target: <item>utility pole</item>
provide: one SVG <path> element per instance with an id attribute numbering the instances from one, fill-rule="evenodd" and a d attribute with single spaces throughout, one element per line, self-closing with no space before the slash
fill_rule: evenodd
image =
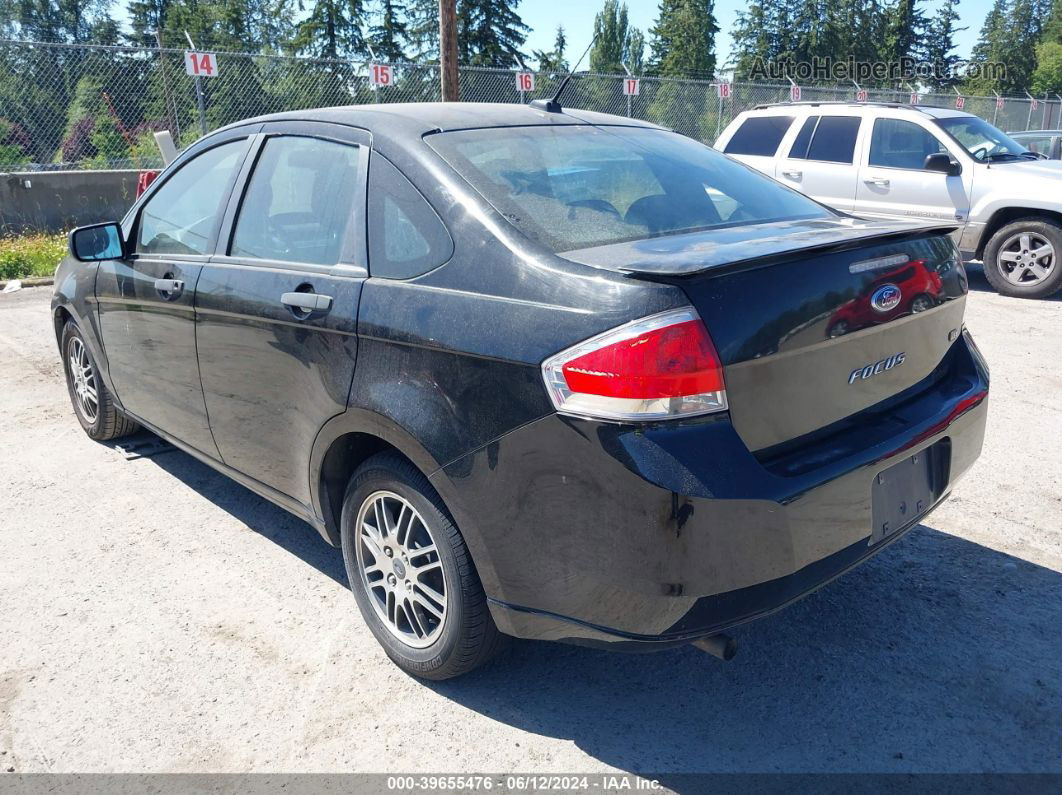
<path id="1" fill-rule="evenodd" d="M 450 102 L 459 101 L 459 94 L 457 58 L 457 43 L 456 0 L 439 0 L 440 48 L 440 75 L 442 100 Z"/>

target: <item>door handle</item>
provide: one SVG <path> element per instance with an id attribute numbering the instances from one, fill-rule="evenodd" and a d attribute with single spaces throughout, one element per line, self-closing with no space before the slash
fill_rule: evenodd
<path id="1" fill-rule="evenodd" d="M 154 280 L 154 287 L 159 293 L 166 294 L 173 296 L 183 292 L 184 286 L 184 281 L 171 278 L 160 278 Z"/>
<path id="2" fill-rule="evenodd" d="M 784 171 L 781 173 L 784 177 L 795 180 L 800 180 L 802 177 L 802 171 L 794 170 Z"/>
<path id="3" fill-rule="evenodd" d="M 308 292 L 286 292 L 281 297 L 281 303 L 290 308 L 302 310 L 306 312 L 326 312 L 330 310 L 333 300 L 332 296 Z"/>
<path id="4" fill-rule="evenodd" d="M 890 180 L 883 178 L 869 178 L 864 180 L 865 184 L 870 185 L 874 185 L 882 187 L 888 187 L 890 184 Z"/>

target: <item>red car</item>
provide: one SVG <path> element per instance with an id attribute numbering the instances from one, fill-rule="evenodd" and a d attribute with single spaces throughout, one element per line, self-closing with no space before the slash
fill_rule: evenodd
<path id="1" fill-rule="evenodd" d="M 855 298 L 840 307 L 832 316 L 827 327 L 827 337 L 834 338 L 864 328 L 886 322 L 904 314 L 924 311 L 937 305 L 942 287 L 942 278 L 938 272 L 927 268 L 924 260 L 912 260 L 892 271 L 887 272 L 874 280 Z"/>

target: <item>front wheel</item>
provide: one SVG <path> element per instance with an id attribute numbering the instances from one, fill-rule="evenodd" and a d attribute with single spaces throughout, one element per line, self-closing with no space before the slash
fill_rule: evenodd
<path id="1" fill-rule="evenodd" d="M 68 390 L 77 419 L 89 437 L 98 441 L 106 441 L 128 435 L 137 431 L 140 426 L 117 410 L 109 393 L 99 376 L 98 366 L 88 348 L 81 331 L 72 319 L 65 324 L 61 339 L 61 347 Z"/>
<path id="2" fill-rule="evenodd" d="M 985 276 L 994 289 L 1003 295 L 1028 298 L 1046 298 L 1062 288 L 1062 265 L 1058 262 L 1062 252 L 1062 225 L 1050 220 L 1038 218 L 1027 218 L 1010 223 L 996 232 L 986 246 L 983 259 Z"/>
<path id="3" fill-rule="evenodd" d="M 367 461 L 354 473 L 345 495 L 341 520 L 341 540 L 347 576 L 364 620 L 389 657 L 406 672 L 425 679 L 440 680 L 459 676 L 488 661 L 500 649 L 505 637 L 496 628 L 487 607 L 486 598 L 462 536 L 427 479 L 406 460 L 392 453 L 380 453 Z"/>

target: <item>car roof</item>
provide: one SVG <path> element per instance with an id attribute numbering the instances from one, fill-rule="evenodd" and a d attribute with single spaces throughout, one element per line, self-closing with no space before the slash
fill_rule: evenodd
<path id="1" fill-rule="evenodd" d="M 1009 135 L 1021 135 L 1025 136 L 1042 135 L 1062 135 L 1062 130 L 1056 129 L 1047 129 L 1045 130 L 1033 130 L 1015 131 L 1007 133 Z"/>
<path id="2" fill-rule="evenodd" d="M 975 115 L 964 111 L 925 105 L 912 105 L 903 103 L 843 101 L 803 101 L 765 104 L 757 106 L 747 113 L 777 109 L 781 110 L 795 108 L 813 108 L 817 107 L 862 109 L 867 108 L 887 108 L 895 110 L 906 110 L 918 113 L 934 118 L 971 117 Z"/>
<path id="3" fill-rule="evenodd" d="M 616 125 L 660 129 L 664 128 L 646 121 L 590 111 L 566 108 L 559 112 L 549 112 L 528 105 L 513 103 L 449 102 L 424 102 L 420 103 L 388 103 L 340 106 L 282 112 L 243 120 L 227 127 L 276 121 L 316 121 L 336 123 L 362 128 L 371 132 L 402 133 L 419 137 L 426 133 L 492 127 L 568 125 Z"/>

